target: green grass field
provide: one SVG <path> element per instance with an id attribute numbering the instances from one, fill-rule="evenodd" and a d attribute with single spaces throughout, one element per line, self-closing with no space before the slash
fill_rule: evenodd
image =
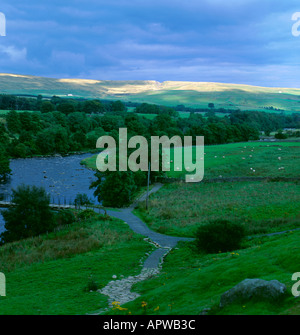
<path id="1" fill-rule="evenodd" d="M 264 90 L 256 91 L 255 88 L 249 90 L 237 89 L 229 84 L 228 89 L 218 91 L 218 86 L 216 86 L 214 91 L 210 92 L 209 91 L 187 90 L 183 88 L 182 90 L 174 90 L 166 88 L 162 91 L 146 92 L 136 94 L 126 98 L 134 102 L 138 102 L 142 101 L 147 103 L 170 106 L 175 106 L 183 104 L 187 107 L 202 108 L 207 108 L 209 102 L 213 102 L 216 108 L 248 110 L 264 111 L 268 112 L 269 110 L 263 107 L 271 107 L 283 110 L 286 114 L 290 114 L 294 112 L 299 112 L 299 100 L 292 92 L 280 93 L 278 91 L 270 92 L 269 90 L 263 91 Z M 272 113 L 281 113 L 282 111 L 273 110 Z"/>
<path id="2" fill-rule="evenodd" d="M 6 275 L 6 297 L 0 297 L 0 315 L 44 314 L 51 315 L 74 315 L 91 313 L 97 310 L 107 307 L 107 297 L 95 291 L 90 292 L 88 288 L 90 282 L 95 282 L 99 289 L 103 287 L 111 280 L 114 274 L 118 277 L 138 274 L 141 268 L 139 263 L 152 248 L 149 243 L 145 242 L 142 237 L 132 232 L 122 221 L 115 219 L 108 221 L 100 217 L 82 222 L 78 222 L 55 233 L 4 245 L 0 247 L 0 271 Z"/>
<path id="3" fill-rule="evenodd" d="M 198 226 L 213 220 L 224 217 L 233 220 L 242 222 L 247 229 L 249 235 L 271 232 L 300 227 L 300 193 L 299 184 L 291 182 L 254 182 L 248 181 L 246 182 L 208 183 L 175 183 L 167 185 L 151 196 L 149 204 L 149 210 L 146 212 L 143 204 L 136 212 L 147 222 L 150 228 L 158 232 L 171 235 L 180 236 L 194 237 Z"/>
<path id="4" fill-rule="evenodd" d="M 204 179 L 223 177 L 237 177 L 248 176 L 271 177 L 295 177 L 300 176 L 300 164 L 295 164 L 300 158 L 300 142 L 247 142 L 243 143 L 237 143 L 218 145 L 205 146 L 204 150 L 205 154 L 204 159 Z M 177 171 L 172 161 L 170 167 L 169 177 L 182 178 L 187 173 L 182 165 L 181 171 Z M 196 159 L 194 147 L 193 155 L 193 159 Z M 171 157 L 172 159 L 172 150 Z"/>

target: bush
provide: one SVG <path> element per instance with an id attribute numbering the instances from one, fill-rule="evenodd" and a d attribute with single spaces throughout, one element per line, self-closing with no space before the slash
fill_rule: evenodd
<path id="1" fill-rule="evenodd" d="M 231 222 L 226 220 L 220 219 L 200 226 L 197 231 L 196 236 L 196 244 L 199 251 L 203 251 L 207 253 L 227 252 L 241 248 L 241 243 L 243 239 L 246 235 L 245 227 L 240 224 L 236 222 Z"/>
<path id="2" fill-rule="evenodd" d="M 275 138 L 278 139 L 286 139 L 289 137 L 285 134 L 283 134 L 280 130 L 279 132 L 275 134 Z"/>
<path id="3" fill-rule="evenodd" d="M 87 209 L 82 211 L 77 215 L 77 216 L 79 220 L 85 221 L 86 220 L 97 217 L 100 215 L 98 214 L 93 210 L 91 209 Z"/>
<path id="4" fill-rule="evenodd" d="M 76 219 L 75 215 L 73 211 L 69 209 L 65 209 L 67 210 L 62 210 L 57 213 L 56 217 L 56 221 L 58 225 L 68 225 L 73 223 L 77 220 Z"/>

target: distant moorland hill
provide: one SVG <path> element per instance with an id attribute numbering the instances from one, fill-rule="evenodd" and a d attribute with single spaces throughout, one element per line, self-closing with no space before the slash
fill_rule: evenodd
<path id="1" fill-rule="evenodd" d="M 143 102 L 171 106 L 184 105 L 188 107 L 207 107 L 209 103 L 213 103 L 216 108 L 225 108 L 230 109 L 239 108 L 242 110 L 259 110 L 266 111 L 268 110 L 280 112 L 284 111 L 291 112 L 296 112 L 300 111 L 300 88 L 284 88 L 264 87 L 236 84 L 232 84 L 205 82 L 194 82 L 166 81 L 161 83 L 156 81 L 122 81 L 100 80 L 78 79 L 61 79 L 41 77 L 27 75 L 7 74 L 0 74 L 0 94 L 32 95 L 36 96 L 40 94 L 44 96 L 51 96 L 56 95 L 62 97 L 84 98 L 121 100 L 125 102 Z"/>

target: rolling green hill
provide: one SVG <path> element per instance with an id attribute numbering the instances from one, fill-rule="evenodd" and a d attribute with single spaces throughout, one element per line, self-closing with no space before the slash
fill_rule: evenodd
<path id="1" fill-rule="evenodd" d="M 228 108 L 230 109 L 239 108 L 243 110 L 266 110 L 271 107 L 279 112 L 284 109 L 287 112 L 296 112 L 300 111 L 300 88 L 271 88 L 245 85 L 201 82 L 189 82 L 167 81 L 161 83 L 156 81 L 121 81 L 74 79 L 60 79 L 12 74 L 0 74 L 0 94 L 34 95 L 53 96 L 91 98 L 107 99 L 137 102 L 144 102 L 172 106 L 183 104 L 188 107 L 207 107 L 208 103 L 213 102 L 216 108 Z"/>

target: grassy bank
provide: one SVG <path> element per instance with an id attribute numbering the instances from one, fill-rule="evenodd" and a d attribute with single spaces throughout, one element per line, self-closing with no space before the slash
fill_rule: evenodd
<path id="1" fill-rule="evenodd" d="M 95 286 L 100 289 L 112 280 L 113 274 L 118 277 L 139 274 L 141 269 L 139 262 L 145 257 L 145 253 L 153 249 L 150 245 L 144 241 L 143 237 L 134 233 L 121 221 L 116 219 L 106 220 L 100 216 L 83 222 L 75 223 L 57 232 L 5 245 L 0 248 L 0 271 L 6 275 L 6 283 L 7 297 L 0 297 L 0 314 L 11 314 L 15 315 L 30 314 L 86 314 L 107 307 L 107 297 L 95 291 L 89 292 Z"/>
<path id="2" fill-rule="evenodd" d="M 173 249 L 165 259 L 162 272 L 156 277 L 135 285 L 133 289 L 141 294 L 141 298 L 121 306 L 128 309 L 121 312 L 112 310 L 107 314 L 121 314 L 176 315 L 198 315 L 203 309 L 210 308 L 209 314 L 248 315 L 262 315 L 295 314 L 299 315 L 300 311 L 299 299 L 295 299 L 291 293 L 291 288 L 294 283 L 291 279 L 292 274 L 298 271 L 297 265 L 300 261 L 299 248 L 300 231 L 272 237 L 245 242 L 244 248 L 230 253 L 222 253 L 205 255 L 197 253 L 191 243 L 182 244 L 179 249 Z M 228 290 L 246 278 L 259 278 L 267 280 L 278 280 L 286 285 L 287 289 L 286 298 L 278 304 L 272 303 L 251 301 L 246 303 L 237 303 L 222 309 L 218 308 L 221 295 Z"/>

